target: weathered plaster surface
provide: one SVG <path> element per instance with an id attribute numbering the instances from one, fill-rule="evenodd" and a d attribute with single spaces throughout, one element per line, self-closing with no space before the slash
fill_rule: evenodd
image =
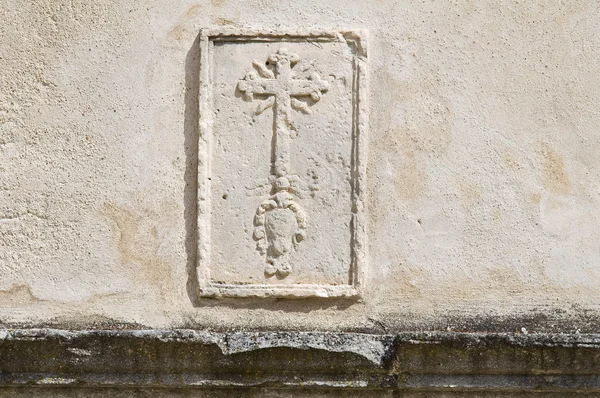
<path id="1" fill-rule="evenodd" d="M 0 211 L 0 318 L 5 325 L 111 326 L 154 327 L 266 328 L 381 331 L 414 328 L 477 330 L 597 330 L 600 298 L 600 202 L 600 112 L 600 33 L 600 11 L 596 1 L 538 2 L 329 1 L 132 1 L 5 1 L 0 2 Z M 199 58 L 197 37 L 202 27 L 369 29 L 370 124 L 367 175 L 369 263 L 362 300 L 344 300 L 198 299 L 195 288 Z"/>

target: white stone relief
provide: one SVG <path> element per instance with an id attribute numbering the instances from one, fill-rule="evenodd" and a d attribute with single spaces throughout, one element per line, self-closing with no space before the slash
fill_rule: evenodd
<path id="1" fill-rule="evenodd" d="M 296 32 L 203 30 L 201 36 L 201 64 L 198 225 L 199 238 L 198 279 L 200 297 L 348 297 L 360 295 L 366 256 L 366 235 L 364 193 L 367 119 L 366 92 L 366 44 L 361 34 L 350 31 L 339 32 L 319 31 Z"/>
<path id="2" fill-rule="evenodd" d="M 305 230 L 306 224 L 306 215 L 300 204 L 294 201 L 293 195 L 286 191 L 277 191 L 277 192 L 258 206 L 254 220 L 254 237 L 257 241 L 257 248 L 262 254 L 267 256 L 267 263 L 265 267 L 265 275 L 270 276 L 277 275 L 283 277 L 289 275 L 292 270 L 287 255 L 292 247 L 296 247 L 306 236 Z M 286 177 L 279 177 L 288 185 Z"/>
<path id="3" fill-rule="evenodd" d="M 257 241 L 257 248 L 266 258 L 265 274 L 269 277 L 273 276 L 286 277 L 292 270 L 288 257 L 288 252 L 306 237 L 306 215 L 301 205 L 294 198 L 294 186 L 301 177 L 290 174 L 290 149 L 292 108 L 310 114 L 309 105 L 298 98 L 308 97 L 315 102 L 319 101 L 323 93 L 329 89 L 329 83 L 321 78 L 317 72 L 313 72 L 306 78 L 300 77 L 294 68 L 300 60 L 300 56 L 283 47 L 276 52 L 271 54 L 265 64 L 254 59 L 253 65 L 255 70 L 248 73 L 238 84 L 238 89 L 250 101 L 257 95 L 267 97 L 259 105 L 255 113 L 259 114 L 272 107 L 274 110 L 273 137 L 271 173 L 272 188 L 270 198 L 259 204 L 254 219 L 254 237 Z"/>

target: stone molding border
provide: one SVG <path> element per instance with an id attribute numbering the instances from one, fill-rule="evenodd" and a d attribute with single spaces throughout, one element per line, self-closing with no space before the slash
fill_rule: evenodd
<path id="1" fill-rule="evenodd" d="M 198 291 L 199 296 L 213 298 L 230 297 L 234 298 L 247 297 L 304 298 L 315 297 L 323 298 L 332 297 L 358 298 L 362 295 L 365 269 L 367 268 L 366 181 L 368 113 L 367 32 L 363 30 L 341 29 L 337 30 L 315 29 L 249 29 L 205 28 L 200 31 L 200 63 L 199 108 L 200 113 L 198 155 L 198 259 L 197 263 Z M 211 182 L 211 156 L 213 131 L 212 106 L 212 53 L 216 42 L 241 42 L 264 42 L 296 41 L 313 43 L 326 42 L 345 42 L 353 51 L 353 62 L 352 133 L 353 138 L 352 151 L 352 193 L 350 207 L 352 212 L 351 229 L 351 261 L 349 265 L 349 283 L 341 285 L 299 284 L 240 284 L 214 283 L 211 279 L 210 271 L 211 253 Z"/>
<path id="2" fill-rule="evenodd" d="M 389 335 L 319 332 L 215 332 L 191 330 L 104 330 L 72 331 L 52 329 L 0 330 L 0 389 L 31 387 L 157 388 L 214 390 L 225 388 L 274 390 L 339 391 L 350 396 L 361 391 L 371 391 L 369 397 L 392 391 L 418 392 L 486 392 L 534 394 L 560 393 L 561 398 L 573 393 L 594 393 L 600 397 L 600 335 L 560 334 L 539 334 L 420 332 Z"/>

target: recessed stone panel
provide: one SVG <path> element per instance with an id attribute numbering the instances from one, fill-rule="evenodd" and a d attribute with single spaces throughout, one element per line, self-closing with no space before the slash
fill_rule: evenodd
<path id="1" fill-rule="evenodd" d="M 201 59 L 198 221 L 199 235 L 198 277 L 201 296 L 216 297 L 260 296 L 265 297 L 334 297 L 359 295 L 366 257 L 365 206 L 363 189 L 365 182 L 367 111 L 366 101 L 367 79 L 366 62 L 367 54 L 364 33 L 349 31 L 204 31 L 201 35 Z"/>

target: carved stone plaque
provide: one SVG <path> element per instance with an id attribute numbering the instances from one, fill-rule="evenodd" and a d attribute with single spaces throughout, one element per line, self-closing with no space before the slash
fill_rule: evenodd
<path id="1" fill-rule="evenodd" d="M 253 31 L 203 30 L 201 34 L 198 226 L 199 251 L 198 262 L 199 294 L 204 297 L 347 297 L 360 295 L 366 256 L 365 183 L 367 129 L 367 54 L 364 33 L 353 31 Z"/>

